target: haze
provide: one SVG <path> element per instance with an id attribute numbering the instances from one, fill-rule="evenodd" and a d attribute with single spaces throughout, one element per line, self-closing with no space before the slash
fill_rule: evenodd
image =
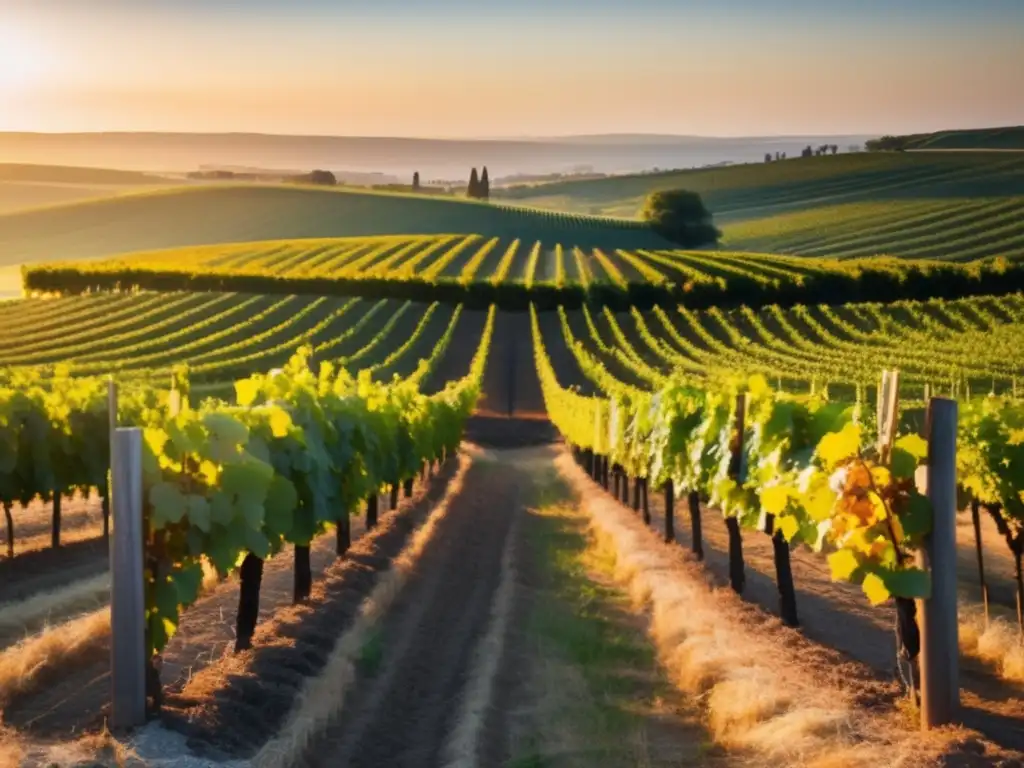
<path id="1" fill-rule="evenodd" d="M 0 0 L 0 131 L 242 131 L 318 135 L 496 137 L 634 132 L 727 136 L 903 132 L 1024 123 L 1024 4 L 1016 0 L 900 0 L 868 3 L 746 0 L 712 4 L 701 0 L 518 0 L 514 2 L 415 2 L 411 0 L 252 2 L 112 2 L 108 0 Z"/>

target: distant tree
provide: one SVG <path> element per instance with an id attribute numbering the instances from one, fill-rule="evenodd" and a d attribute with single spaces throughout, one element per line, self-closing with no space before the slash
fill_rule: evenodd
<path id="1" fill-rule="evenodd" d="M 332 186 L 337 184 L 335 175 L 331 171 L 317 169 L 307 174 L 297 177 L 297 180 L 301 183 L 305 183 L 321 185 L 328 185 Z"/>
<path id="2" fill-rule="evenodd" d="M 420 175 L 417 170 L 413 175 L 412 187 L 413 191 L 419 191 L 420 187 Z"/>
<path id="3" fill-rule="evenodd" d="M 467 198 L 478 198 L 480 191 L 480 184 L 476 168 L 473 166 L 467 188 Z"/>
<path id="4" fill-rule="evenodd" d="M 771 153 L 766 153 L 764 158 L 764 162 L 767 163 L 771 163 L 773 159 Z"/>
<path id="5" fill-rule="evenodd" d="M 781 155 L 781 159 L 783 160 L 787 159 L 787 154 L 786 152 L 782 152 Z"/>
<path id="6" fill-rule="evenodd" d="M 668 190 L 651 193 L 647 198 L 641 216 L 655 231 L 667 239 L 686 247 L 696 247 L 715 244 L 722 235 L 712 222 L 712 215 L 705 206 L 699 194 L 686 190 Z"/>
<path id="7" fill-rule="evenodd" d="M 478 197 L 484 200 L 489 200 L 489 176 L 487 167 L 484 166 L 479 180 Z"/>
<path id="8" fill-rule="evenodd" d="M 807 145 L 801 152 L 801 157 L 808 158 L 806 157 L 811 157 L 814 155 L 814 151 L 811 145 Z"/>
<path id="9" fill-rule="evenodd" d="M 783 154 L 777 151 L 775 153 L 775 161 L 780 161 L 784 156 Z"/>

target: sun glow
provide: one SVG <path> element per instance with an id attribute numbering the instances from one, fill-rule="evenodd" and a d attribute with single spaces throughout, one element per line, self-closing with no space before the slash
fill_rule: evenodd
<path id="1" fill-rule="evenodd" d="M 47 51 L 39 41 L 34 39 L 23 29 L 0 21 L 0 94 L 28 90 L 39 83 L 47 71 L 51 62 Z"/>

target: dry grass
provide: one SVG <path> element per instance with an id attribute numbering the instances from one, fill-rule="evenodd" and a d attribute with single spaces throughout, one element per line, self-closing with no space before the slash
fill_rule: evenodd
<path id="1" fill-rule="evenodd" d="M 0 653 L 0 708 L 16 696 L 30 692 L 37 684 L 44 684 L 69 665 L 83 659 L 107 652 L 110 629 L 110 611 L 108 605 L 27 637 Z M 90 597 L 83 585 L 82 589 L 68 588 L 32 598 L 10 606 L 17 611 L 9 617 L 5 606 L 0 626 L 18 626 L 18 622 L 44 615 L 63 601 L 86 600 Z M 204 591 L 216 584 L 218 579 L 215 569 L 204 563 Z M 90 585 L 98 590 L 98 582 Z M 93 592 L 92 597 L 97 598 L 97 592 Z"/>
<path id="2" fill-rule="evenodd" d="M 1004 679 L 1015 682 L 1024 682 L 1024 639 L 1013 621 L 1003 616 L 995 616 L 986 622 L 983 607 L 975 605 L 965 606 L 961 603 L 959 628 L 961 653 L 977 659 L 994 668 L 998 675 Z"/>
<path id="3" fill-rule="evenodd" d="M 109 601 L 109 574 L 101 574 L 92 578 L 81 580 L 57 589 L 36 594 L 24 600 L 0 605 L 0 645 L 38 630 L 43 626 L 79 613 L 97 610 Z"/>
<path id="4" fill-rule="evenodd" d="M 0 653 L 0 708 L 14 697 L 28 692 L 60 672 L 71 660 L 105 651 L 110 632 L 110 609 L 105 607 L 32 636 Z"/>
<path id="5" fill-rule="evenodd" d="M 855 705 L 856 691 L 842 686 L 836 673 L 841 663 L 774 620 L 769 620 L 730 591 L 710 586 L 706 574 L 677 548 L 664 544 L 632 514 L 592 483 L 565 452 L 555 461 L 563 475 L 579 493 L 599 544 L 615 554 L 615 578 L 627 588 L 635 604 L 647 607 L 651 614 L 651 633 L 663 662 L 676 685 L 704 700 L 709 730 L 720 745 L 751 754 L 759 764 L 813 768 L 828 766 L 910 766 L 934 764 L 945 739 L 932 737 L 924 741 L 904 728 L 897 713 L 868 711 Z"/>
<path id="6" fill-rule="evenodd" d="M 372 591 L 363 603 L 353 625 L 339 637 L 320 675 L 307 680 L 298 696 L 286 724 L 278 734 L 264 745 L 251 761 L 257 768 L 285 768 L 296 763 L 305 749 L 341 709 L 356 674 L 356 663 L 379 621 L 401 592 L 416 562 L 434 536 L 438 525 L 448 512 L 451 502 L 460 494 L 468 470 L 478 452 L 464 447 L 459 456 L 459 467 L 442 498 L 425 522 L 414 534 L 410 542 L 394 561 L 391 569 L 382 573 Z"/>

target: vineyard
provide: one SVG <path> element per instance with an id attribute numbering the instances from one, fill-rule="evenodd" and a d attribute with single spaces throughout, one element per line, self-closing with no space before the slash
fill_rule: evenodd
<path id="1" fill-rule="evenodd" d="M 806 306 L 695 310 L 684 307 L 615 313 L 608 310 L 547 313 L 540 319 L 544 345 L 554 359 L 566 360 L 559 382 L 593 392 L 636 392 L 657 389 L 672 381 L 701 386 L 733 376 L 761 375 L 777 389 L 794 394 L 824 394 L 834 400 L 873 402 L 880 370 L 900 369 L 904 399 L 922 401 L 927 393 L 971 400 L 992 394 L 1017 397 L 1018 378 L 1024 386 L 1024 358 L 1019 351 L 1024 337 L 1024 298 L 1017 295 L 944 301 Z"/>
<path id="2" fill-rule="evenodd" d="M 621 309 L 685 303 L 691 307 L 816 303 L 842 296 L 846 301 L 885 301 L 1003 293 L 1024 288 L 1024 265 L 1000 259 L 966 264 L 935 261 L 871 258 L 843 260 L 722 251 L 688 251 L 660 248 L 587 247 L 550 240 L 452 235 L 293 240 L 211 246 L 141 253 L 104 261 L 76 261 L 23 267 L 24 289 L 29 292 L 72 294 L 97 291 L 234 291 L 255 294 L 302 294 L 459 303 L 482 310 L 494 304 L 500 309 L 525 311 L 531 304 L 543 308 L 609 305 Z"/>
<path id="3" fill-rule="evenodd" d="M 913 259 L 937 259 L 963 261 L 996 257 L 1014 260 L 1024 258 L 1024 196 L 945 198 L 845 204 L 812 208 L 807 210 L 733 223 L 724 227 L 723 246 L 731 248 L 778 253 L 845 258 L 863 258 L 881 255 Z"/>
<path id="4" fill-rule="evenodd" d="M 376 381 L 389 381 L 395 376 L 434 387 L 433 372 L 446 353 L 456 328 L 462 343 L 471 343 L 483 330 L 477 318 L 463 319 L 462 307 L 397 301 L 227 294 L 157 293 L 73 297 L 55 300 L 21 300 L 0 306 L 11 334 L 0 343 L 0 360 L 7 383 L 52 377 L 116 375 L 120 381 L 166 383 L 174 372 L 185 367 L 197 393 L 231 392 L 235 379 L 284 365 L 299 347 L 309 346 L 311 360 L 356 372 L 367 369 Z"/>
<path id="5" fill-rule="evenodd" d="M 732 686 L 747 635 L 717 625 L 717 600 L 786 646 L 763 655 L 788 670 L 772 680 L 811 680 L 849 709 L 794 728 L 794 742 L 825 755 L 829 737 L 859 747 L 872 742 L 871 727 L 847 725 L 865 708 L 894 723 L 907 691 L 927 711 L 935 692 L 915 629 L 943 604 L 953 617 L 951 654 L 965 658 L 962 688 L 991 742 L 1023 749 L 1014 701 L 1024 676 L 1024 607 L 1024 485 L 1019 388 L 1024 378 L 1024 278 L 1019 157 L 878 154 L 551 185 L 545 195 L 577 194 L 603 211 L 632 190 L 691 179 L 725 221 L 722 250 L 678 250 L 635 221 L 398 194 L 235 185 L 152 192 L 0 217 L 0 253 L 23 266 L 25 297 L 0 304 L 0 535 L 0 748 L 8 728 L 45 739 L 153 717 L 191 743 L 259 764 L 399 764 L 409 723 L 426 723 L 412 739 L 439 765 L 461 733 L 444 701 L 480 712 L 467 693 L 475 669 L 501 664 L 489 652 L 535 619 L 512 596 L 515 569 L 537 567 L 528 551 L 548 499 L 581 510 L 584 497 L 640 526 L 631 546 L 685 545 L 702 589 L 713 582 L 709 624 L 733 655 L 688 673 L 719 743 L 804 706 L 808 688 L 729 720 L 708 680 Z M 136 631 L 143 696 L 130 716 L 119 686 Z M 136 590 L 143 613 L 126 629 L 124 614 L 126 582 Z M 125 580 L 125 551 L 140 542 L 138 575 Z M 814 678 L 796 647 L 813 654 L 829 674 Z M 946 561 L 930 561 L 939 532 L 951 540 Z M 665 586 L 682 549 L 657 549 L 674 563 L 653 578 Z M 751 674 L 757 688 L 774 691 L 760 667 Z M 803 747 L 786 747 L 788 764 L 799 766 Z M 700 652 L 673 655 L 700 668 Z M 547 446 L 556 429 L 569 451 Z"/>

